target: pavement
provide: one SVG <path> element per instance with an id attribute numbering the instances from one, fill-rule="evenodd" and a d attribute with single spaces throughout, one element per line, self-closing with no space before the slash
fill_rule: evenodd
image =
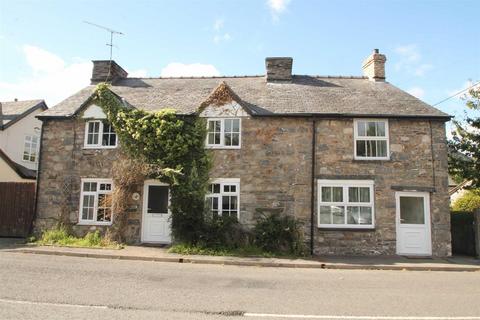
<path id="1" fill-rule="evenodd" d="M 312 258 L 297 259 L 277 258 L 249 257 L 213 256 L 191 255 L 183 255 L 168 253 L 166 248 L 141 246 L 127 246 L 122 249 L 101 249 L 27 245 L 22 243 L 22 239 L 0 239 L 0 251 L 29 254 L 55 255 L 76 257 L 110 259 L 147 261 L 181 263 L 210 264 L 244 266 L 269 267 L 300 268 L 339 269 L 397 270 L 422 271 L 480 271 L 480 260 L 469 257 L 427 258 L 412 258 L 396 256 L 367 257 L 349 256 L 324 256 Z"/>
<path id="2" fill-rule="evenodd" d="M 63 319 L 115 320 L 132 319 L 164 319 L 168 320 L 215 319 L 235 320 L 298 319 L 425 320 L 461 319 L 480 320 L 480 278 L 477 272 L 447 272 L 380 270 L 336 270 L 316 268 L 271 268 L 204 264 L 158 262 L 110 259 L 92 259 L 76 257 L 36 254 L 24 254 L 2 250 L 0 254 L 0 320 L 21 319 L 29 320 L 46 319 L 52 320 Z"/>

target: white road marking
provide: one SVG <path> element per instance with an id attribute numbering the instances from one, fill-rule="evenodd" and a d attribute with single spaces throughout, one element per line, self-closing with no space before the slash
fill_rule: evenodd
<path id="1" fill-rule="evenodd" d="M 100 305 L 82 305 L 78 304 L 56 303 L 44 302 L 30 301 L 24 300 L 4 299 L 0 298 L 0 302 L 11 303 L 19 304 L 36 305 L 54 306 L 61 307 L 65 307 L 84 308 L 105 309 L 109 309 L 109 307 L 108 306 Z"/>
<path id="2" fill-rule="evenodd" d="M 321 319 L 344 320 L 480 320 L 480 316 L 467 316 L 463 317 L 459 316 L 409 316 L 350 316 L 328 315 L 306 315 L 284 314 L 251 313 L 246 312 L 247 313 L 243 313 L 243 317 L 272 318 L 306 319 Z M 83 305 L 79 304 L 57 303 L 22 300 L 8 299 L 0 298 L 0 302 L 17 304 L 34 305 L 39 305 L 61 307 L 83 308 L 102 309 L 114 309 L 105 305 Z"/>
<path id="3" fill-rule="evenodd" d="M 254 313 L 244 313 L 244 317 L 253 317 L 276 318 L 284 318 L 307 319 L 321 319 L 346 320 L 350 319 L 361 320 L 480 320 L 480 317 L 476 316 L 457 317 L 453 316 L 437 316 L 439 317 L 431 316 L 367 316 L 353 316 L 319 315 L 305 315 L 283 314 L 276 314 Z"/>

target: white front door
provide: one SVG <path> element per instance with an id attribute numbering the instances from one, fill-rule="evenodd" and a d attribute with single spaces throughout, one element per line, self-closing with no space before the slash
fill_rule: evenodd
<path id="1" fill-rule="evenodd" d="M 396 241 L 397 247 L 397 254 L 402 255 L 408 255 L 429 256 L 432 254 L 431 243 L 430 208 L 429 193 L 419 192 L 396 192 L 396 225 L 397 237 Z"/>
<path id="2" fill-rule="evenodd" d="M 166 244 L 171 243 L 171 226 L 169 204 L 169 188 L 168 184 L 157 182 L 159 181 L 146 181 L 144 186 L 143 201 L 142 237 L 140 241 L 147 243 L 164 243 Z"/>

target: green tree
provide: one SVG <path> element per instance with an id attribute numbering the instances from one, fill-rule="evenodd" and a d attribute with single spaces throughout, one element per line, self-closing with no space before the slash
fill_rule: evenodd
<path id="1" fill-rule="evenodd" d="M 480 188 L 480 117 L 478 113 L 480 112 L 480 86 L 470 90 L 466 100 L 466 107 L 473 111 L 473 115 L 465 115 L 465 121 L 453 120 L 454 129 L 452 140 L 449 141 L 449 168 L 450 174 L 472 181 L 470 188 Z"/>
<path id="2" fill-rule="evenodd" d="M 454 201 L 452 205 L 452 209 L 453 211 L 457 211 L 472 212 L 477 209 L 480 208 L 480 190 L 476 189 L 478 190 L 469 190 L 464 193 L 461 197 Z"/>

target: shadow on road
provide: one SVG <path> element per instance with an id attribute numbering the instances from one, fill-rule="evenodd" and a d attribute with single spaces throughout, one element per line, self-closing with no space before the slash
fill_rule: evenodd
<path id="1" fill-rule="evenodd" d="M 0 250 L 3 250 L 17 248 L 26 247 L 26 239 L 22 238 L 8 238 L 0 237 Z"/>

